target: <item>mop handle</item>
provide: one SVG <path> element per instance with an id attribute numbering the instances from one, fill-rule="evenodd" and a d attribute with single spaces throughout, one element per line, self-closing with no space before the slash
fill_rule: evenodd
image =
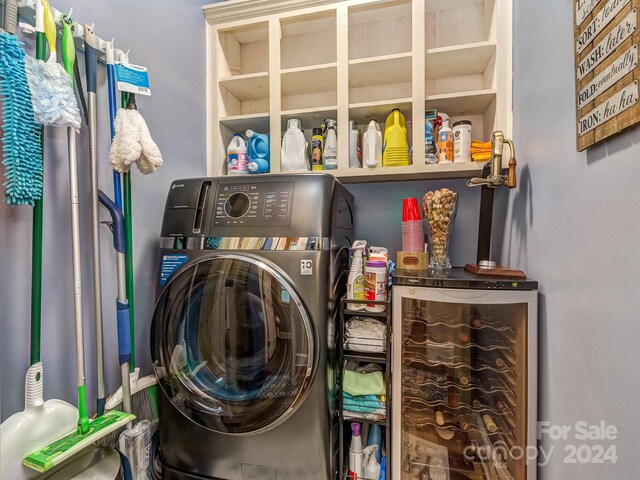
<path id="1" fill-rule="evenodd" d="M 111 138 L 113 139 L 115 132 L 115 121 L 117 110 L 117 94 L 116 89 L 115 64 L 113 42 L 107 42 L 106 49 L 107 73 L 107 80 L 109 104 Z M 119 209 L 122 209 L 122 194 L 121 177 L 120 173 L 114 170 L 113 173 L 114 195 L 115 203 Z"/>
<path id="2" fill-rule="evenodd" d="M 78 433 L 84 435 L 89 431 L 89 421 L 87 413 L 84 356 L 81 284 L 80 231 L 79 198 L 77 166 L 76 138 L 74 129 L 68 126 L 67 131 L 69 158 L 69 163 L 71 210 L 73 269 L 75 323 L 76 329 L 76 352 L 77 374 L 78 404 L 79 415 L 78 426 Z M 64 68 L 70 78 L 71 83 L 73 86 L 73 68 L 76 56 L 75 46 L 71 29 L 74 21 L 66 14 L 63 18 L 63 26 L 61 46 Z"/>
<path id="3" fill-rule="evenodd" d="M 124 261 L 125 245 L 124 222 L 124 218 L 121 211 L 117 206 L 105 193 L 100 190 L 99 195 L 100 202 L 109 212 L 112 218 L 113 224 L 113 237 L 114 247 L 117 253 L 118 283 L 117 314 L 118 348 L 120 366 L 130 361 L 131 347 L 131 339 L 129 329 L 129 306 L 126 297 L 126 290 L 123 284 L 122 277 Z"/>
<path id="4" fill-rule="evenodd" d="M 95 34 L 91 25 L 85 25 L 84 31 L 85 61 L 85 68 L 88 100 L 89 106 L 88 110 L 89 124 L 90 179 L 91 193 L 91 237 L 92 247 L 94 303 L 96 350 L 97 390 L 96 408 L 98 416 L 102 416 L 104 412 L 105 399 L 103 321 L 102 316 L 102 290 L 100 260 L 99 221 L 98 174 L 97 129 L 97 102 L 96 98 L 97 86 L 97 72 L 99 40 Z"/>

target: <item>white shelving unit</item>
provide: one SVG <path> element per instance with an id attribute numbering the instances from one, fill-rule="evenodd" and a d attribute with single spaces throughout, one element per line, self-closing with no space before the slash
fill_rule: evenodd
<path id="1" fill-rule="evenodd" d="M 209 175 L 224 175 L 226 146 L 234 133 L 250 129 L 271 135 L 271 173 L 279 173 L 281 136 L 289 119 L 299 118 L 307 136 L 326 118 L 337 119 L 339 168 L 329 172 L 346 182 L 366 182 L 437 178 L 464 178 L 479 175 L 482 166 L 476 163 L 424 165 L 424 112 L 429 108 L 449 114 L 453 122 L 460 119 L 472 120 L 472 137 L 487 139 L 495 128 L 511 133 L 511 0 L 230 0 L 203 7 L 207 23 L 207 160 Z M 407 119 L 409 144 L 413 149 L 413 166 L 348 169 L 348 120 L 355 120 L 362 129 L 374 117 L 382 126 L 393 108 L 399 108 Z"/>

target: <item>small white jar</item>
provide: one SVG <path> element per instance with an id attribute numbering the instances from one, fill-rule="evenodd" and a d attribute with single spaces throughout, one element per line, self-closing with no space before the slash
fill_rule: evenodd
<path id="1" fill-rule="evenodd" d="M 454 163 L 465 162 L 471 162 L 471 132 L 472 122 L 468 120 L 462 120 L 454 123 L 453 126 L 453 143 Z"/>

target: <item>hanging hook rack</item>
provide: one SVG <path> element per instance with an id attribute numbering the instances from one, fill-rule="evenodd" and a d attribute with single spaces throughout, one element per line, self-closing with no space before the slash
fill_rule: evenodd
<path id="1" fill-rule="evenodd" d="M 18 0 L 20 18 L 33 26 L 35 19 L 36 2 L 41 0 Z M 85 26 L 80 23 L 74 23 L 73 36 L 76 47 L 79 51 L 84 51 L 84 40 Z M 98 37 L 99 46 L 98 50 L 99 52 L 98 59 L 101 63 L 106 64 L 106 47 L 107 41 L 103 40 L 102 38 Z M 50 8 L 56 25 L 62 27 L 62 21 L 63 13 L 51 6 Z M 120 58 L 120 55 L 124 54 L 123 50 L 115 48 L 114 55 L 116 59 Z M 68 16 L 72 16 L 73 8 L 70 8 Z M 90 26 L 90 30 L 93 30 L 93 22 Z M 4 4 L 4 0 L 0 0 L 0 3 Z"/>

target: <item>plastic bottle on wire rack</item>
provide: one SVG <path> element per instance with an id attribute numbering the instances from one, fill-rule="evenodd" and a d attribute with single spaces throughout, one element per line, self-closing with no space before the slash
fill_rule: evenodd
<path id="1" fill-rule="evenodd" d="M 364 478 L 367 480 L 378 480 L 380 475 L 380 471 L 381 467 L 376 458 L 376 453 L 378 449 L 378 445 L 374 444 L 366 447 L 363 451 L 366 459 L 367 459 L 364 468 Z"/>
<path id="2" fill-rule="evenodd" d="M 367 300 L 380 301 L 387 301 L 387 296 L 388 282 L 387 265 L 384 261 L 370 260 L 366 262 L 365 271 L 365 296 Z M 365 307 L 365 311 L 378 313 L 386 311 L 386 304 L 371 304 L 367 303 Z"/>
<path id="3" fill-rule="evenodd" d="M 349 450 L 349 480 L 362 480 L 364 472 L 363 459 L 363 451 L 361 435 L 361 427 L 360 423 L 354 422 L 351 424 L 352 434 Z"/>
<path id="4" fill-rule="evenodd" d="M 366 241 L 358 240 L 353 243 L 353 257 L 347 282 L 347 299 L 361 300 L 365 300 L 365 279 L 363 271 L 363 253 L 366 247 Z M 349 310 L 358 311 L 364 310 L 365 306 L 363 303 L 350 303 L 346 305 Z"/>
<path id="5" fill-rule="evenodd" d="M 228 175 L 240 175 L 247 174 L 248 172 L 246 153 L 246 145 L 244 139 L 240 133 L 235 133 L 227 148 L 227 171 Z"/>

